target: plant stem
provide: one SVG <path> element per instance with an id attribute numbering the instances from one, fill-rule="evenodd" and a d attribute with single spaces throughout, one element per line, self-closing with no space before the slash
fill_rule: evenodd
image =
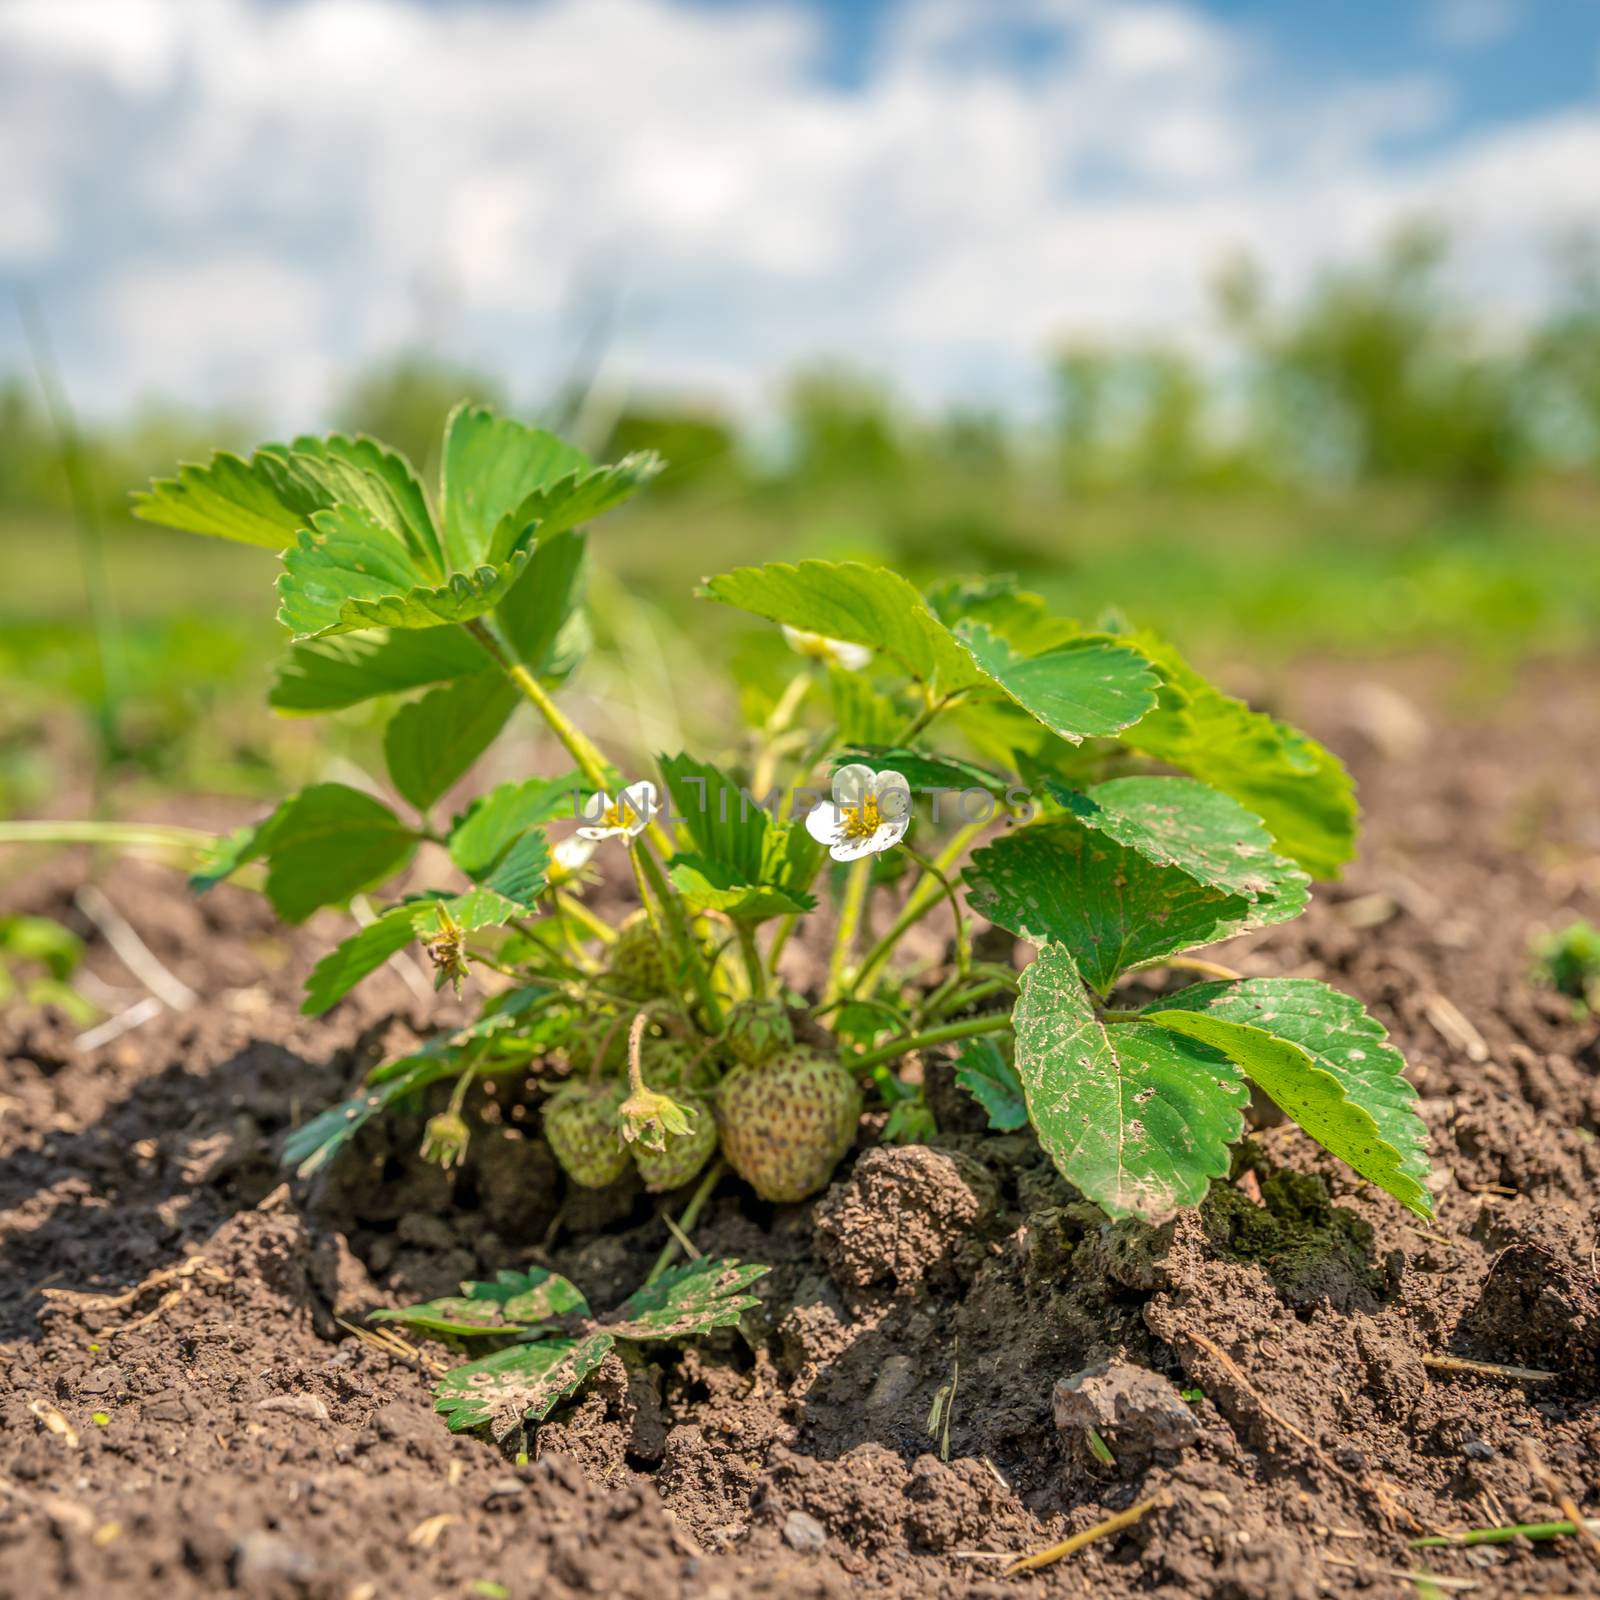
<path id="1" fill-rule="evenodd" d="M 562 891 L 555 893 L 555 904 L 561 913 L 584 928 L 589 934 L 603 944 L 611 944 L 616 938 L 615 931 L 578 899 Z"/>
<path id="2" fill-rule="evenodd" d="M 734 925 L 752 997 L 757 1000 L 765 999 L 767 991 L 766 973 L 761 957 L 753 926 L 746 921 L 737 920 Z"/>
<path id="3" fill-rule="evenodd" d="M 714 1034 L 722 1032 L 723 1015 L 700 947 L 684 917 L 681 901 L 669 886 L 654 856 L 641 838 L 630 847 L 630 854 L 657 897 L 662 918 L 668 930 L 669 946 L 687 967 L 688 974 L 704 1012 L 707 1030 Z"/>
<path id="4" fill-rule="evenodd" d="M 694 1225 L 725 1169 L 723 1161 L 719 1156 L 707 1169 L 678 1222 L 678 1232 L 687 1235 Z M 645 1288 L 654 1285 L 670 1266 L 679 1248 L 678 1238 L 674 1235 L 663 1248 L 645 1282 Z"/>
<path id="5" fill-rule="evenodd" d="M 1569 1520 L 1472 1529 L 1456 1534 L 1426 1536 L 1408 1541 L 1409 1548 L 1441 1548 L 1487 1544 L 1509 1543 L 1520 1537 L 1536 1541 L 1577 1534 L 1580 1530 L 1578 1523 Z M 1600 1519 L 1584 1519 L 1584 1526 L 1590 1533 L 1600 1533 Z"/>
<path id="6" fill-rule="evenodd" d="M 607 764 L 597 747 L 558 707 L 534 675 L 523 665 L 510 659 L 480 617 L 464 623 L 466 630 L 540 714 L 572 757 L 585 779 L 596 789 L 605 790 L 610 779 Z"/>
<path id="7" fill-rule="evenodd" d="M 943 997 L 937 1005 L 929 1009 L 928 1014 L 930 1018 L 946 1015 L 950 1012 L 970 1005 L 993 994 L 1004 991 L 1015 992 L 1017 984 L 1015 979 L 1009 980 L 995 978 L 986 980 L 965 991 L 953 992 Z"/>
<path id="8" fill-rule="evenodd" d="M 1237 970 L 1203 958 L 1188 956 L 1170 956 L 1138 964 L 1127 969 L 1123 975 L 1166 969 L 1189 971 L 1217 980 L 1236 981 L 1243 976 Z"/>
<path id="9" fill-rule="evenodd" d="M 924 867 L 924 878 L 911 893 L 898 917 L 864 959 L 855 976 L 854 988 L 858 989 L 868 983 L 891 954 L 901 938 L 925 913 L 928 908 L 945 890 L 929 877 Z M 940 873 L 947 873 L 972 841 L 988 824 L 988 818 L 967 825 L 957 831 L 932 863 Z"/>
<path id="10" fill-rule="evenodd" d="M 79 821 L 18 821 L 0 823 L 0 845 L 54 844 L 59 845 L 83 844 L 180 849 L 199 854 L 209 852 L 217 843 L 218 835 L 198 830 L 169 825 Z"/>
<path id="11" fill-rule="evenodd" d="M 949 879 L 935 862 L 925 857 L 909 845 L 904 845 L 907 855 L 920 866 L 925 874 L 936 882 L 950 906 L 955 924 L 955 948 L 957 973 L 962 979 L 968 975 L 971 957 L 969 936 L 962 910 Z"/>
<path id="12" fill-rule="evenodd" d="M 824 1005 L 839 997 L 843 990 L 845 969 L 856 940 L 871 878 L 874 858 L 866 855 L 850 866 L 823 997 Z"/>
<path id="13" fill-rule="evenodd" d="M 853 1070 L 861 1070 L 927 1047 L 1006 1030 L 1012 1026 L 1012 1015 L 1008 1012 L 963 1019 L 911 1035 L 907 1035 L 847 1060 L 846 1064 Z"/>

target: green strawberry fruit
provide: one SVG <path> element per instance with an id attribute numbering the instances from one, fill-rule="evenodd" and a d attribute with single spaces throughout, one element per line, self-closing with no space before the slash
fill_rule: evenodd
<path id="1" fill-rule="evenodd" d="M 780 1001 L 748 999 L 739 1002 L 729 1009 L 726 1020 L 725 1043 L 736 1060 L 748 1064 L 756 1064 L 793 1045 L 794 1041 L 788 1011 Z"/>
<path id="2" fill-rule="evenodd" d="M 625 1091 L 613 1082 L 596 1087 L 586 1083 L 568 1085 L 553 1095 L 544 1108 L 544 1134 L 558 1162 L 575 1184 L 600 1189 L 622 1177 L 628 1169 L 628 1152 L 622 1142 L 617 1112 Z"/>
<path id="3" fill-rule="evenodd" d="M 716 1075 L 716 1059 L 709 1042 L 703 1038 L 687 1039 L 669 1035 L 644 1038 L 641 1047 L 641 1067 L 644 1078 L 652 1086 L 671 1091 L 704 1088 Z"/>
<path id="4" fill-rule="evenodd" d="M 821 1189 L 854 1138 L 862 1103 L 858 1085 L 836 1058 L 822 1056 L 803 1046 L 792 1046 L 756 1066 L 740 1065 L 722 1082 L 717 1109 L 722 1149 L 731 1166 L 765 1199 L 778 1202 L 797 1201 Z"/>
<path id="5" fill-rule="evenodd" d="M 668 970 L 661 945 L 645 911 L 633 912 L 623 923 L 608 952 L 608 974 L 611 988 L 631 998 L 646 999 L 663 996 L 668 990 Z"/>
<path id="6" fill-rule="evenodd" d="M 677 1136 L 667 1135 L 664 1150 L 654 1151 L 637 1142 L 631 1147 L 634 1161 L 649 1191 L 659 1193 L 675 1189 L 688 1182 L 698 1174 L 717 1147 L 718 1135 L 716 1122 L 705 1100 L 697 1095 L 678 1095 L 678 1103 L 687 1111 L 693 1112 L 688 1132 Z"/>

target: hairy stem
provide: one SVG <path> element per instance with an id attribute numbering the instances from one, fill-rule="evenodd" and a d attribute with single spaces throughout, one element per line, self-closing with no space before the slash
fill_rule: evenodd
<path id="1" fill-rule="evenodd" d="M 607 764 L 597 747 L 558 707 L 534 675 L 523 665 L 510 659 L 480 617 L 464 623 L 465 629 L 495 662 L 500 669 L 534 707 L 570 754 L 587 782 L 597 789 L 605 790 L 609 781 Z"/>
<path id="2" fill-rule="evenodd" d="M 850 866 L 823 997 L 824 1005 L 839 997 L 843 991 L 845 969 L 856 940 L 872 874 L 873 858 L 866 855 Z"/>
<path id="3" fill-rule="evenodd" d="M 758 946 L 754 928 L 750 923 L 740 920 L 735 922 L 735 929 L 752 998 L 759 1000 L 765 998 L 767 991 L 767 977 Z"/>
<path id="4" fill-rule="evenodd" d="M 687 967 L 687 972 L 705 1016 L 706 1029 L 713 1034 L 722 1032 L 723 1016 L 702 951 L 684 916 L 681 901 L 669 885 L 653 855 L 641 839 L 629 849 L 637 870 L 641 872 L 641 894 L 646 878 L 658 901 L 662 920 L 668 932 L 669 948 L 673 950 L 679 962 Z"/>
<path id="5" fill-rule="evenodd" d="M 1008 1030 L 1012 1025 L 1011 1013 L 1005 1012 L 964 1019 L 893 1040 L 848 1060 L 846 1064 L 853 1070 L 862 1070 L 924 1048 L 968 1038 Z"/>
<path id="6" fill-rule="evenodd" d="M 907 844 L 903 846 L 908 856 L 919 865 L 926 876 L 934 881 L 950 905 L 955 925 L 955 949 L 957 973 L 962 980 L 969 974 L 971 957 L 970 938 L 965 919 L 953 887 L 945 873 L 936 862 L 927 858 Z"/>
<path id="7" fill-rule="evenodd" d="M 905 934 L 949 887 L 947 883 L 942 886 L 924 867 L 924 876 L 908 897 L 898 917 L 864 959 L 856 975 L 854 987 L 858 990 L 869 983 Z M 947 874 L 972 841 L 988 824 L 988 818 L 966 825 L 957 831 L 932 863 L 939 874 Z"/>

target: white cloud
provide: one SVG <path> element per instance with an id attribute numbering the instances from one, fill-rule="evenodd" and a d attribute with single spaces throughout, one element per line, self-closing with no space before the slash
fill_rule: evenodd
<path id="1" fill-rule="evenodd" d="M 1515 29 L 1523 7 L 1519 0 L 1431 0 L 1428 17 L 1429 32 L 1441 43 L 1452 48 L 1473 49 L 1497 42 Z"/>
<path id="2" fill-rule="evenodd" d="M 1248 247 L 1291 284 L 1328 259 L 1356 254 L 1407 214 L 1426 208 L 1458 225 L 1487 290 L 1524 299 L 1540 239 L 1560 225 L 1598 218 L 1600 110 L 1569 111 L 1454 140 L 1400 163 L 1392 143 L 1443 127 L 1450 87 L 1430 75 L 1316 86 L 1192 5 L 1100 0 L 923 0 L 892 12 L 860 85 L 845 90 L 821 77 L 821 25 L 794 0 L 711 10 L 684 0 L 456 0 L 8 0 L 0 6 L 0 270 L 28 271 L 58 319 L 75 390 L 100 410 L 156 389 L 192 400 L 256 398 L 277 422 L 305 424 L 336 374 L 390 347 L 413 327 L 418 284 L 445 286 L 454 354 L 500 367 L 526 395 L 551 382 L 575 307 L 614 283 L 627 310 L 614 363 L 646 387 L 715 384 L 748 402 L 798 359 L 831 351 L 893 372 L 927 399 L 1019 400 L 1046 344 L 1060 334 L 1200 329 L 1218 261 Z"/>

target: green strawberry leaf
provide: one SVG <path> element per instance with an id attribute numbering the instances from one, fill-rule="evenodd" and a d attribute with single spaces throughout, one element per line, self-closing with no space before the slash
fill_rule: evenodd
<path id="1" fill-rule="evenodd" d="M 279 916 L 298 923 L 322 906 L 341 903 L 397 873 L 411 858 L 418 836 L 379 801 L 348 786 L 332 783 L 311 786 L 286 800 L 261 825 L 229 839 L 209 864 L 191 878 L 191 886 L 200 893 L 251 861 L 267 859 L 267 894 Z"/>
<path id="2" fill-rule="evenodd" d="M 992 1039 L 977 1038 L 965 1042 L 956 1059 L 955 1081 L 984 1107 L 991 1130 L 1007 1132 L 1019 1129 L 1027 1124 L 1028 1112 L 1023 1084 L 1015 1068 L 1008 1062 Z"/>
<path id="3" fill-rule="evenodd" d="M 610 1352 L 615 1341 L 608 1332 L 592 1332 L 579 1338 L 516 1344 L 453 1369 L 437 1383 L 435 1409 L 445 1416 L 452 1433 L 487 1425 L 496 1441 L 505 1439 L 525 1421 L 541 1422 L 559 1402 L 574 1393 Z"/>
<path id="4" fill-rule="evenodd" d="M 1074 816 L 1046 819 L 1017 830 L 974 852 L 964 874 L 971 906 L 991 921 L 1037 944 L 1060 942 L 1070 950 L 1085 980 L 1103 995 L 1127 969 L 1296 915 L 1304 904 L 1304 882 L 1284 881 L 1283 898 L 1250 900 L 1200 882 L 1180 867 L 1158 865 L 1139 850 L 1121 844 Z"/>
<path id="5" fill-rule="evenodd" d="M 307 981 L 306 996 L 301 1007 L 302 1014 L 319 1017 L 329 1010 L 357 984 L 378 969 L 416 937 L 413 907 L 401 906 L 392 909 L 344 940 L 318 962 Z"/>
<path id="6" fill-rule="evenodd" d="M 809 560 L 796 565 L 777 563 L 738 569 L 706 580 L 702 593 L 778 623 L 878 650 L 918 681 L 940 694 L 984 682 L 968 655 L 908 581 L 888 569 L 851 562 L 837 563 Z"/>
<path id="7" fill-rule="evenodd" d="M 662 464 L 652 452 L 635 453 L 615 465 L 596 467 L 587 455 L 550 433 L 497 415 L 483 406 L 462 405 L 447 421 L 443 463 L 443 513 L 445 544 L 454 570 L 468 570 L 482 564 L 498 565 L 533 535 L 543 541 L 596 517 L 625 500 L 660 471 Z"/>
<path id="8" fill-rule="evenodd" d="M 274 709 L 287 714 L 312 714 L 339 710 L 372 698 L 482 673 L 488 660 L 482 649 L 456 625 L 418 629 L 338 635 L 293 645 L 279 667 L 268 698 Z"/>
<path id="9" fill-rule="evenodd" d="M 495 611 L 500 630 L 516 658 L 540 676 L 562 676 L 571 671 L 587 646 L 587 627 L 580 609 L 587 571 L 586 534 L 575 530 L 540 539 L 523 571 Z"/>
<path id="10" fill-rule="evenodd" d="M 1186 1030 L 1225 1051 L 1287 1114 L 1358 1171 L 1420 1214 L 1431 1214 L 1432 1202 L 1424 1185 L 1430 1171 L 1427 1128 L 1418 1113 L 1416 1091 L 1403 1075 L 1404 1061 L 1382 1027 L 1354 998 L 1313 979 L 1267 978 L 1195 985 L 1145 1008 L 1154 1022 Z M 1292 1048 L 1289 1052 L 1262 1046 L 1255 1033 Z"/>
<path id="11" fill-rule="evenodd" d="M 442 577 L 445 569 L 440 542 L 424 491 L 409 462 L 399 453 L 368 437 L 351 438 L 336 434 L 325 437 L 304 436 L 294 440 L 291 449 L 297 466 L 322 484 L 330 505 L 353 505 L 394 534 L 423 571 L 435 578 Z"/>
<path id="12" fill-rule="evenodd" d="M 1002 576 L 946 580 L 929 591 L 928 604 L 946 625 L 959 634 L 963 623 L 980 624 L 1023 656 L 1037 656 L 1080 638 L 1085 631 L 1078 622 L 1052 615 L 1042 596 L 1019 589 L 1015 576 Z"/>
<path id="13" fill-rule="evenodd" d="M 836 737 L 842 745 L 888 747 L 908 722 L 908 713 L 874 686 L 867 674 L 830 667 L 827 676 L 830 706 Z"/>
<path id="14" fill-rule="evenodd" d="M 760 882 L 766 833 L 772 820 L 748 793 L 714 766 L 681 754 L 658 757 L 658 764 L 676 811 L 698 854 L 742 883 Z"/>
<path id="15" fill-rule="evenodd" d="M 289 1135 L 284 1144 L 281 1159 L 285 1165 L 293 1167 L 300 1178 L 308 1177 L 323 1167 L 371 1120 L 429 1084 L 456 1076 L 461 1071 L 461 1058 L 448 1040 L 433 1040 L 412 1056 L 385 1064 L 371 1079 L 366 1089 L 316 1116 Z"/>
<path id="16" fill-rule="evenodd" d="M 1307 904 L 1309 879 L 1303 871 L 1275 853 L 1264 824 L 1229 796 L 1194 779 L 1158 776 L 1115 779 L 1080 793 L 1048 780 L 1049 793 L 1081 822 L 1159 867 L 1175 867 L 1203 885 L 1255 902 L 1272 901 L 1284 912 L 1269 919 L 1278 922 L 1299 914 Z"/>
<path id="17" fill-rule="evenodd" d="M 945 806 L 953 810 L 960 795 L 968 791 L 981 790 L 1002 799 L 1013 786 L 1013 779 L 961 758 L 913 750 L 898 746 L 851 744 L 841 749 L 830 758 L 835 769 L 852 763 L 864 763 L 878 770 L 896 770 L 906 777 L 914 795 L 927 791 L 940 791 Z M 951 814 L 942 807 L 944 815 Z"/>
<path id="18" fill-rule="evenodd" d="M 246 460 L 228 452 L 216 452 L 207 465 L 182 464 L 173 478 L 153 480 L 148 490 L 134 493 L 132 515 L 144 521 L 276 550 L 292 542 L 298 531 L 307 526 L 311 513 L 332 503 L 317 483 L 309 481 L 287 463 L 287 451 L 281 446 L 266 446 Z"/>
<path id="19" fill-rule="evenodd" d="M 1154 1223 L 1203 1198 L 1211 1180 L 1228 1172 L 1230 1147 L 1241 1135 L 1248 1092 L 1235 1065 L 1221 1051 L 1176 1032 L 1143 1021 L 1107 1023 L 1097 1017 L 1068 948 L 1052 942 L 1024 973 L 1015 1014 L 1016 1066 L 1039 1141 L 1063 1176 L 1114 1217 L 1134 1215 Z"/>
<path id="20" fill-rule="evenodd" d="M 280 598 L 279 619 L 299 641 L 377 627 L 422 628 L 469 621 L 492 609 L 505 598 L 529 562 L 526 548 L 510 552 L 501 564 L 452 573 L 443 583 L 435 581 L 422 569 L 394 533 L 358 506 L 341 505 L 312 514 L 311 525 L 284 554 L 284 569 L 277 582 Z"/>
<path id="21" fill-rule="evenodd" d="M 1143 656 L 1124 644 L 1091 637 L 1076 639 L 1034 656 L 1023 655 L 983 623 L 966 622 L 955 635 L 982 673 L 1054 734 L 1075 743 L 1087 736 L 1111 735 L 1136 723 L 1156 704 L 1157 676 Z"/>
<path id="22" fill-rule="evenodd" d="M 488 407 L 463 403 L 455 408 L 446 422 L 441 470 L 444 542 L 452 570 L 467 571 L 487 562 L 500 520 L 515 510 L 531 494 L 570 475 L 589 471 L 593 465 L 588 455 L 549 432 L 499 415 Z"/>
<path id="23" fill-rule="evenodd" d="M 500 671 L 491 670 L 438 687 L 399 708 L 384 729 L 384 754 L 392 782 L 403 797 L 424 813 L 470 769 L 503 729 L 520 698 L 515 687 Z"/>
<path id="24" fill-rule="evenodd" d="M 447 845 L 454 864 L 469 877 L 483 881 L 531 828 L 559 817 L 575 815 L 584 783 L 576 771 L 554 778 L 504 783 L 477 799 L 454 821 Z"/>
<path id="25" fill-rule="evenodd" d="M 1172 647 L 1149 633 L 1133 640 L 1165 680 L 1159 707 L 1120 737 L 1130 747 L 1177 767 L 1232 796 L 1265 823 L 1277 850 L 1318 879 L 1335 879 L 1353 854 L 1358 812 L 1351 778 L 1340 761 L 1308 736 L 1218 691 L 1190 668 Z"/>
<path id="26" fill-rule="evenodd" d="M 493 1281 L 464 1281 L 459 1296 L 444 1297 L 410 1307 L 374 1310 L 368 1320 L 397 1322 L 420 1331 L 456 1337 L 517 1334 L 523 1336 L 539 1326 L 568 1315 L 589 1316 L 589 1305 L 579 1290 L 567 1279 L 540 1267 L 524 1272 L 502 1269 Z"/>
<path id="27" fill-rule="evenodd" d="M 743 1291 L 769 1271 L 765 1266 L 704 1258 L 668 1271 L 653 1284 L 636 1291 L 603 1325 L 615 1337 L 649 1342 L 692 1337 L 718 1327 L 736 1326 L 744 1312 L 760 1302 Z"/>
<path id="28" fill-rule="evenodd" d="M 757 921 L 780 915 L 805 912 L 815 906 L 815 897 L 803 891 L 782 888 L 775 885 L 743 882 L 728 868 L 698 855 L 680 853 L 673 858 L 668 871 L 671 879 L 692 911 L 718 911 L 737 921 Z"/>

